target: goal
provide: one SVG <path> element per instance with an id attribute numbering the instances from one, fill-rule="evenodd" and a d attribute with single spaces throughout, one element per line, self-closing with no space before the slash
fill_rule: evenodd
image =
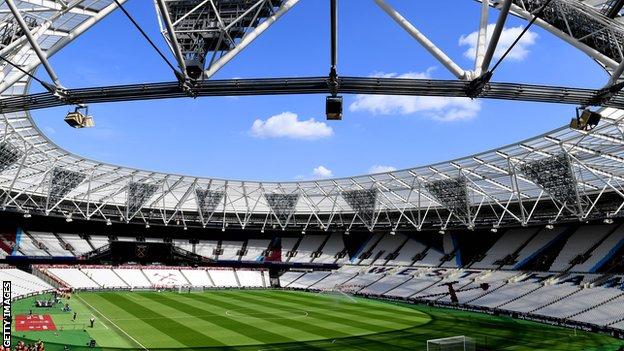
<path id="1" fill-rule="evenodd" d="M 451 337 L 437 339 L 427 340 L 427 351 L 475 351 L 476 347 L 475 343 L 473 339 L 465 336 L 457 336 Z"/>
<path id="2" fill-rule="evenodd" d="M 205 290 L 205 288 L 201 286 L 191 286 L 188 285 L 184 286 L 178 286 L 178 293 L 187 293 L 200 292 L 204 292 Z"/>

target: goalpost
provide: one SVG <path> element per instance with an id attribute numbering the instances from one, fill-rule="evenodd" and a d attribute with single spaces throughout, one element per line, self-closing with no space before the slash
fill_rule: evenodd
<path id="1" fill-rule="evenodd" d="M 456 336 L 454 337 L 449 337 L 445 338 L 433 339 L 427 341 L 427 351 L 476 351 L 476 345 L 474 339 L 464 336 Z"/>
<path id="2" fill-rule="evenodd" d="M 203 292 L 205 290 L 203 286 L 199 286 L 183 285 L 179 285 L 178 288 L 178 293 L 184 293 Z"/>

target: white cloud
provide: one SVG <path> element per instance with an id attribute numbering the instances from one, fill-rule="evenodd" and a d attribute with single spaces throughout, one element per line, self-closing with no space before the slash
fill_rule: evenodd
<path id="1" fill-rule="evenodd" d="M 371 167 L 368 172 L 369 174 L 384 173 L 389 172 L 396 171 L 396 168 L 392 166 L 379 165 L 375 165 Z"/>
<path id="2" fill-rule="evenodd" d="M 266 121 L 259 119 L 255 120 L 251 128 L 251 134 L 256 137 L 261 138 L 288 138 L 310 140 L 325 138 L 333 135 L 333 129 L 325 123 L 317 121 L 313 118 L 306 120 L 300 120 L 296 114 L 289 112 L 285 112 L 268 118 Z"/>
<path id="3" fill-rule="evenodd" d="M 319 178 L 328 178 L 333 177 L 333 172 L 329 169 L 321 165 L 315 168 L 314 168 L 312 173 L 314 177 Z"/>
<path id="4" fill-rule="evenodd" d="M 538 34 L 529 30 L 524 35 L 510 52 L 507 57 L 508 60 L 522 61 L 529 55 L 529 47 L 535 44 Z M 524 29 L 523 27 L 518 26 L 503 29 L 498 45 L 494 55 L 496 59 L 500 58 L 504 53 L 512 44 Z M 464 53 L 464 57 L 474 60 L 476 56 L 476 49 L 478 38 L 478 30 L 469 34 L 460 36 L 459 45 L 468 47 Z M 489 24 L 487 28 L 487 42 L 489 43 L 495 24 Z"/>
<path id="5" fill-rule="evenodd" d="M 428 118 L 439 121 L 445 122 L 463 120 L 468 120 L 476 117 L 481 108 L 481 104 L 479 101 L 461 97 L 406 96 L 376 95 L 356 95 L 355 100 L 350 104 L 349 109 L 352 112 L 368 112 L 377 115 L 390 115 L 394 114 L 407 115 L 419 113 Z M 379 77 L 414 79 L 428 79 L 433 69 L 429 68 L 426 72 L 411 72 L 399 75 L 395 73 L 377 73 L 372 76 Z"/>

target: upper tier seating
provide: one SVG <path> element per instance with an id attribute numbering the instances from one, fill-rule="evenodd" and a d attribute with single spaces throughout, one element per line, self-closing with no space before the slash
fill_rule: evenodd
<path id="1" fill-rule="evenodd" d="M 550 271 L 566 271 L 571 265 L 572 260 L 581 255 L 615 229 L 614 225 L 585 225 L 580 227 L 571 235 L 553 263 L 550 268 Z"/>
<path id="2" fill-rule="evenodd" d="M 292 257 L 289 262 L 297 262 L 310 263 L 313 259 L 312 254 L 319 251 L 321 246 L 327 237 L 324 235 L 306 235 L 302 237 L 302 238 L 296 250 L 295 256 Z"/>
<path id="3" fill-rule="evenodd" d="M 585 262 L 573 266 L 570 270 L 576 272 L 595 272 L 608 259 L 613 256 L 617 250 L 624 242 L 624 225 L 620 225 L 601 243 L 591 252 L 591 256 L 589 256 Z"/>
<path id="4" fill-rule="evenodd" d="M 27 233 L 35 240 L 43 244 L 46 248 L 48 252 L 51 256 L 66 257 L 70 257 L 75 255 L 63 245 L 53 233 L 48 233 L 31 231 Z"/>
<path id="5" fill-rule="evenodd" d="M 68 244 L 73 248 L 73 252 L 77 255 L 82 255 L 87 253 L 93 251 L 93 249 L 87 240 L 83 239 L 77 234 L 71 234 L 59 233 L 59 235 L 64 242 Z"/>
<path id="6" fill-rule="evenodd" d="M 361 265 L 383 264 L 387 261 L 386 257 L 389 255 L 394 253 L 407 239 L 404 235 L 400 234 L 392 235 L 388 234 L 383 236 L 383 237 L 372 250 L 372 253 L 370 257 L 361 261 L 360 264 Z"/>
<path id="7" fill-rule="evenodd" d="M 519 229 L 512 229 L 505 232 L 488 251 L 485 257 L 479 262 L 474 263 L 470 268 L 483 269 L 494 269 L 502 265 L 495 263 L 507 257 L 509 255 L 515 252 L 533 236 L 537 232 L 538 228 L 521 228 Z"/>
<path id="8" fill-rule="evenodd" d="M 291 258 L 287 256 L 289 252 L 293 251 L 294 246 L 296 245 L 299 240 L 298 238 L 286 237 L 285 238 L 281 238 L 281 261 L 286 262 Z"/>
<path id="9" fill-rule="evenodd" d="M 262 261 L 270 243 L 270 240 L 262 239 L 250 239 L 247 243 L 245 255 L 240 259 L 243 261 Z"/>
<path id="10" fill-rule="evenodd" d="M 348 255 L 345 256 L 337 260 L 337 255 L 345 249 L 342 234 L 332 233 L 322 248 L 320 256 L 313 261 L 315 263 L 329 264 L 336 263 L 344 263 L 348 262 Z"/>
<path id="11" fill-rule="evenodd" d="M 202 256 L 213 259 L 217 258 L 216 257 L 214 253 L 216 248 L 217 248 L 218 242 L 213 240 L 208 241 L 200 240 L 196 245 L 196 249 L 195 253 Z"/>
<path id="12" fill-rule="evenodd" d="M 18 254 L 21 254 L 25 256 L 30 256 L 34 257 L 39 256 L 49 256 L 49 254 L 46 250 L 44 245 L 42 243 L 33 241 L 29 235 L 24 232 L 20 232 L 22 233 L 18 233 L 17 240 L 18 250 Z"/>
<path id="13" fill-rule="evenodd" d="M 173 239 L 172 241 L 174 245 L 175 246 L 187 251 L 192 252 L 193 252 L 193 244 L 190 243 L 189 239 Z"/>
<path id="14" fill-rule="evenodd" d="M 533 258 L 554 242 L 561 234 L 565 232 L 568 228 L 564 226 L 558 226 L 551 229 L 542 228 L 537 235 L 536 235 L 519 251 L 514 263 L 507 264 L 502 267 L 502 269 L 517 269 L 523 266 L 527 262 Z"/>
<path id="15" fill-rule="evenodd" d="M 240 257 L 240 252 L 242 248 L 243 242 L 239 241 L 222 241 L 221 246 L 222 253 L 218 257 L 219 260 L 230 261 L 238 261 Z"/>
<path id="16" fill-rule="evenodd" d="M 107 245 L 109 245 L 110 242 L 108 237 L 102 236 L 91 236 L 90 238 L 89 236 L 89 241 L 91 244 L 96 250 L 103 247 Z"/>
<path id="17" fill-rule="evenodd" d="M 400 250 L 397 256 L 392 260 L 387 263 L 388 265 L 407 266 L 411 266 L 414 261 L 415 256 L 425 251 L 427 247 L 418 241 L 410 238 Z"/>

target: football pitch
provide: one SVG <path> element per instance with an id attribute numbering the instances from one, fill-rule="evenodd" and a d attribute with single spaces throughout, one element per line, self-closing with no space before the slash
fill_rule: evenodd
<path id="1" fill-rule="evenodd" d="M 26 314 L 32 309 L 34 315 L 50 315 L 53 324 L 49 330 L 14 332 L 14 339 L 43 340 L 46 344 L 46 350 L 62 350 L 66 344 L 71 351 L 83 349 L 91 338 L 97 340 L 97 349 L 193 349 L 257 351 L 298 350 L 369 350 L 373 351 L 408 350 L 425 350 L 428 339 L 462 335 L 474 338 L 479 348 L 492 350 L 617 350 L 624 342 L 604 335 L 582 332 L 504 317 L 424 306 L 379 301 L 334 294 L 271 290 L 217 290 L 199 293 L 153 292 L 86 292 L 74 294 L 68 302 L 73 311 L 64 313 L 59 306 L 51 309 L 33 308 L 33 298 L 14 302 L 13 315 Z M 96 317 L 94 328 L 88 326 L 91 315 Z M 76 321 L 72 320 L 75 311 L 77 316 Z"/>

